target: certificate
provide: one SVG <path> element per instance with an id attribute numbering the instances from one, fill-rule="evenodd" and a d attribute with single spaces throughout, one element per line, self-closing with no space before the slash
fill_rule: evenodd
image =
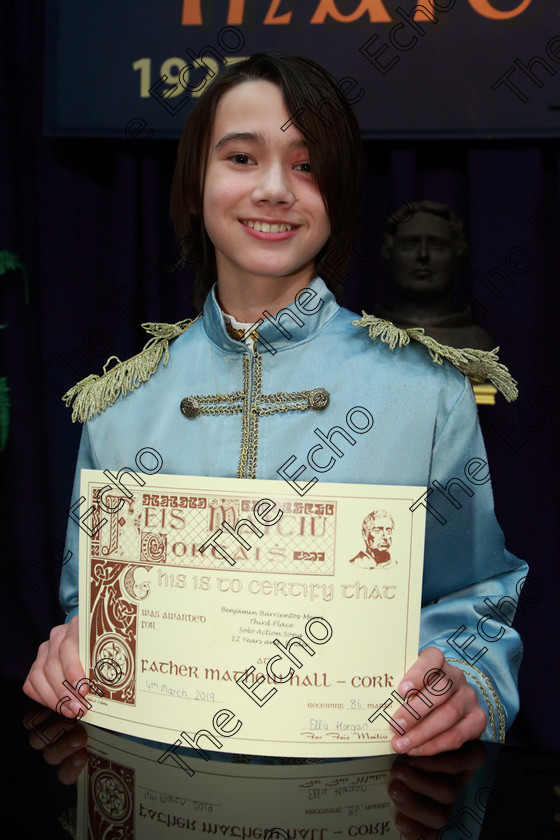
<path id="1" fill-rule="evenodd" d="M 120 485 L 110 472 L 84 470 L 81 477 L 80 556 L 80 654 L 91 689 L 84 701 L 90 704 L 87 721 L 119 732 L 193 749 L 204 758 L 208 750 L 269 756 L 342 757 L 391 753 L 390 741 L 395 733 L 389 716 L 400 710 L 397 684 L 418 655 L 425 510 L 413 504 L 426 488 L 325 483 L 317 484 L 301 499 L 285 482 L 127 473 Z"/>

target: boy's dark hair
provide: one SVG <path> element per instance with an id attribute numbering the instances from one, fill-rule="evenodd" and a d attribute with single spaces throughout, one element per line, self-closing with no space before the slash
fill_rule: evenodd
<path id="1" fill-rule="evenodd" d="M 197 264 L 195 288 L 195 305 L 201 310 L 205 296 L 217 278 L 214 248 L 204 228 L 202 213 L 202 195 L 211 136 L 217 105 L 223 94 L 242 82 L 257 80 L 269 81 L 281 87 L 290 119 L 307 139 L 312 171 L 326 206 L 331 226 L 331 236 L 316 258 L 316 273 L 320 274 L 333 292 L 337 293 L 342 289 L 344 268 L 348 258 L 348 246 L 356 228 L 359 212 L 359 177 L 362 151 L 359 127 L 354 113 L 331 75 L 312 60 L 282 51 L 272 51 L 254 55 L 243 61 L 229 66 L 212 82 L 194 106 L 187 119 L 180 141 L 172 184 L 170 212 L 182 253 Z M 330 264 L 336 260 L 336 275 L 323 261 L 328 251 Z"/>

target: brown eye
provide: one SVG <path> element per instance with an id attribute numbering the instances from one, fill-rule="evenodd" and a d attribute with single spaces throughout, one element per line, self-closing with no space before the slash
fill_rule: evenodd
<path id="1" fill-rule="evenodd" d="M 242 165 L 246 165 L 249 161 L 256 162 L 246 154 L 236 154 L 229 157 L 228 159 L 233 161 L 235 163 Z"/>

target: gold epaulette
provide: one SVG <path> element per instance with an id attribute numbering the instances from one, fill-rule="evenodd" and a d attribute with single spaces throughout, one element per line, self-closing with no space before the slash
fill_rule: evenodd
<path id="1" fill-rule="evenodd" d="M 68 407 L 74 399 L 72 421 L 85 422 L 114 404 L 118 397 L 126 394 L 138 388 L 142 382 L 148 381 L 156 370 L 162 358 L 165 366 L 169 360 L 169 341 L 175 338 L 191 326 L 198 317 L 194 319 L 186 319 L 175 324 L 155 323 L 143 323 L 142 328 L 153 336 L 144 347 L 142 351 L 129 360 L 121 361 L 115 356 L 111 356 L 104 366 L 102 375 L 91 375 L 83 379 L 67 391 L 62 398 Z M 114 359 L 117 363 L 109 371 L 107 367 Z"/>
<path id="2" fill-rule="evenodd" d="M 506 366 L 500 363 L 497 354 L 499 347 L 489 351 L 467 348 L 460 349 L 441 344 L 434 339 L 426 335 L 423 328 L 415 327 L 404 329 L 396 326 L 391 322 L 362 312 L 362 319 L 350 322 L 355 326 L 368 328 L 370 338 L 374 340 L 379 338 L 393 350 L 396 346 L 405 346 L 413 339 L 427 347 L 434 362 L 441 365 L 444 358 L 448 360 L 463 373 L 479 381 L 489 380 L 504 396 L 509 403 L 518 398 L 517 382 L 513 379 Z"/>

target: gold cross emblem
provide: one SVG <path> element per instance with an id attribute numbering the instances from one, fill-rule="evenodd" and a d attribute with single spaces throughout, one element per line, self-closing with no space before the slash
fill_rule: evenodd
<path id="1" fill-rule="evenodd" d="M 228 394 L 200 395 L 187 396 L 181 402 L 181 410 L 185 417 L 192 420 L 201 415 L 242 414 L 241 450 L 237 474 L 237 478 L 256 478 L 259 418 L 276 413 L 311 410 L 322 411 L 329 405 L 329 395 L 326 389 L 320 388 L 295 392 L 280 392 L 268 395 L 262 393 L 262 355 L 255 351 L 253 379 L 251 388 L 251 361 L 248 355 L 243 355 L 243 390 Z"/>

